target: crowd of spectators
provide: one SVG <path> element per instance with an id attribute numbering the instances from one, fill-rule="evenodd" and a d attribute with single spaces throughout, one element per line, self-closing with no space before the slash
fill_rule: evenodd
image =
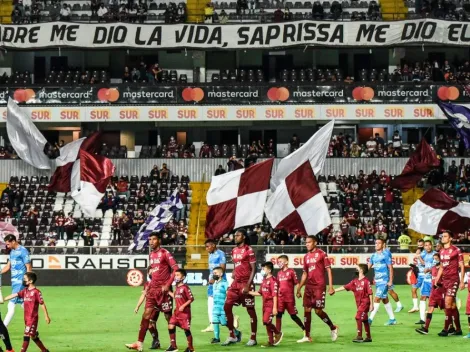
<path id="1" fill-rule="evenodd" d="M 468 2 L 463 2 L 462 8 L 457 9 L 457 2 L 450 0 L 424 0 L 420 1 L 416 1 L 416 11 L 423 17 L 430 17 L 444 20 L 453 21 L 468 21 L 469 17 L 468 14 L 470 11 L 470 6 Z"/>
<path id="2" fill-rule="evenodd" d="M 407 82 L 433 82 L 464 83 L 470 83 L 470 62 L 467 60 L 462 63 L 456 62 L 452 64 L 447 60 L 440 62 L 437 60 L 432 61 L 428 60 L 421 62 L 405 62 L 395 68 L 392 74 L 392 81 Z"/>

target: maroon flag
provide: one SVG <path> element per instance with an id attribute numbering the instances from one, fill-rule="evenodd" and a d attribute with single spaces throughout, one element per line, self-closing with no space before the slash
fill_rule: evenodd
<path id="1" fill-rule="evenodd" d="M 88 137 L 79 139 L 67 144 L 60 149 L 60 156 L 55 160 L 57 167 L 51 178 L 51 181 L 49 185 L 49 190 L 52 191 L 66 193 L 71 191 L 71 181 L 72 169 L 75 162 L 80 156 L 80 151 L 83 150 L 94 155 L 98 149 L 99 145 L 99 138 L 102 134 L 99 132 L 95 132 Z"/>
<path id="2" fill-rule="evenodd" d="M 413 188 L 422 178 L 426 174 L 433 169 L 439 167 L 440 162 L 435 152 L 431 148 L 423 137 L 415 152 L 411 156 L 405 166 L 401 174 L 394 179 L 391 183 L 391 186 L 402 191 L 406 191 Z"/>

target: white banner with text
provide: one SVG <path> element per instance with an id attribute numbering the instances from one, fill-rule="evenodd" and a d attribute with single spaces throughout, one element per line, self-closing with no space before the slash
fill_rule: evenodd
<path id="1" fill-rule="evenodd" d="M 366 22 L 316 21 L 302 20 L 297 22 L 211 25 L 199 24 L 146 24 L 114 23 L 104 24 L 53 22 L 36 24 L 0 25 L 0 45 L 4 48 L 13 48 L 24 49 L 54 47 L 105 48 L 191 48 L 200 49 L 215 48 L 224 49 L 261 48 L 278 48 L 301 45 L 328 46 L 384 46 L 410 44 L 435 44 L 467 46 L 470 41 L 470 29 L 468 23 L 430 19 L 387 22 Z"/>

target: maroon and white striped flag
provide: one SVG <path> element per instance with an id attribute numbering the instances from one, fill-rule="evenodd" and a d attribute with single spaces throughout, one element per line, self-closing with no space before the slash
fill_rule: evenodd
<path id="1" fill-rule="evenodd" d="M 450 230 L 456 233 L 463 233 L 470 228 L 470 203 L 463 202 L 459 202 L 451 198 L 444 192 L 436 188 L 431 188 L 422 197 L 413 204 L 410 210 L 410 223 L 409 228 L 423 234 L 434 235 L 439 233 L 444 230 Z"/>
<path id="2" fill-rule="evenodd" d="M 206 198 L 209 206 L 206 217 L 206 227 L 205 232 L 207 238 L 217 238 L 235 229 L 245 226 L 253 225 L 262 222 L 263 218 L 263 212 L 268 193 L 274 159 L 270 159 L 253 165 L 247 168 L 234 171 L 221 175 L 213 177 Z"/>

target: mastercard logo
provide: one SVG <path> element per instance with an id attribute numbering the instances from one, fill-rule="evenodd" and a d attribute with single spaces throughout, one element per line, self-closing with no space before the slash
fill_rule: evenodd
<path id="1" fill-rule="evenodd" d="M 189 102 L 199 102 L 203 100 L 204 96 L 204 91 L 200 88 L 197 87 L 195 88 L 186 87 L 182 92 L 182 97 L 184 101 Z"/>
<path id="2" fill-rule="evenodd" d="M 288 89 L 284 87 L 273 87 L 268 90 L 267 95 L 269 100 L 274 101 L 285 101 L 289 99 L 290 94 Z"/>
<path id="3" fill-rule="evenodd" d="M 19 103 L 26 102 L 34 98 L 36 94 L 34 90 L 30 89 L 16 89 L 13 95 L 13 99 Z"/>
<path id="4" fill-rule="evenodd" d="M 437 94 L 439 99 L 442 100 L 450 100 L 450 101 L 458 99 L 460 95 L 459 89 L 453 86 L 447 87 L 443 86 L 438 89 Z"/>
<path id="5" fill-rule="evenodd" d="M 114 88 L 102 88 L 98 90 L 97 96 L 100 101 L 107 102 L 115 102 L 119 99 L 120 95 L 118 89 Z"/>
<path id="6" fill-rule="evenodd" d="M 357 87 L 353 89 L 352 94 L 353 98 L 357 101 L 369 101 L 373 99 L 375 94 L 374 90 L 372 88 L 368 87 Z"/>

